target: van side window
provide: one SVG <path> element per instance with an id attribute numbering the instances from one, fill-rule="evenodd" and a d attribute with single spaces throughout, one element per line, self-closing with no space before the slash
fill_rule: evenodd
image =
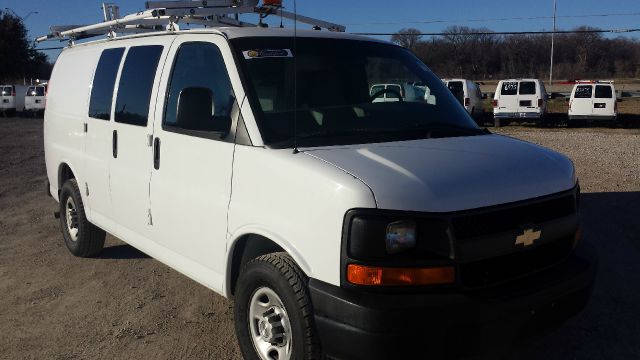
<path id="1" fill-rule="evenodd" d="M 121 59 L 124 52 L 124 48 L 116 48 L 112 49 L 107 49 L 102 52 L 96 70 L 93 81 L 88 116 L 95 119 L 109 120 L 110 118 L 113 94 L 117 74 Z"/>
<path id="2" fill-rule="evenodd" d="M 224 132 L 230 124 L 229 119 L 234 100 L 231 84 L 220 50 L 214 44 L 202 42 L 183 43 L 177 53 L 170 80 L 165 109 L 165 116 L 163 125 L 168 128 L 196 131 L 213 132 Z M 178 102 L 181 94 L 185 88 L 201 88 L 208 89 L 213 98 L 211 116 L 187 118 L 178 121 Z"/>
<path id="3" fill-rule="evenodd" d="M 575 91 L 574 98 L 590 98 L 592 97 L 592 93 L 593 87 L 590 85 L 583 85 L 581 86 L 577 86 Z"/>
<path id="4" fill-rule="evenodd" d="M 536 93 L 536 83 L 534 82 L 520 82 L 519 94 L 522 95 L 535 95 Z"/>
<path id="5" fill-rule="evenodd" d="M 120 78 L 115 110 L 115 121 L 121 123 L 140 126 L 147 126 L 152 87 L 154 82 L 157 66 L 164 46 L 152 45 L 150 46 L 138 46 L 130 48 L 127 54 Z"/>
<path id="6" fill-rule="evenodd" d="M 595 98 L 598 98 L 603 99 L 601 98 L 609 99 L 613 97 L 613 94 L 611 86 L 605 85 L 596 85 L 595 94 Z"/>
<path id="7" fill-rule="evenodd" d="M 517 94 L 518 86 L 518 82 L 505 82 L 502 84 L 501 91 L 501 95 L 515 95 Z"/>

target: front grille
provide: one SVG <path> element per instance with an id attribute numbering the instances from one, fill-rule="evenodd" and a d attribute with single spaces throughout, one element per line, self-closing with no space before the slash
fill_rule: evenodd
<path id="1" fill-rule="evenodd" d="M 540 224 L 552 220 L 573 214 L 576 210 L 576 202 L 574 193 L 558 197 L 527 204 L 504 207 L 499 208 L 493 211 L 487 210 L 482 212 L 459 216 L 452 219 L 452 225 L 454 234 L 457 241 L 471 238 L 475 238 L 519 228 L 529 224 Z"/>
<path id="2" fill-rule="evenodd" d="M 459 271 L 460 281 L 463 287 L 470 288 L 476 288 L 492 286 L 496 285 L 525 276 L 531 273 L 539 271 L 554 265 L 565 259 L 570 253 L 573 247 L 573 238 L 564 238 L 529 250 L 525 250 L 515 253 L 499 257 L 463 264 L 459 265 Z"/>

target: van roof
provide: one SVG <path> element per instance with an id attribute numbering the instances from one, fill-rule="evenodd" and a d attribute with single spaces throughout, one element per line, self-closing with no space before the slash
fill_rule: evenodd
<path id="1" fill-rule="evenodd" d="M 341 32 L 313 30 L 298 30 L 283 28 L 236 27 L 218 27 L 214 28 L 199 28 L 186 30 L 172 31 L 162 31 L 145 33 L 129 35 L 110 39 L 108 38 L 82 43 L 77 43 L 65 48 L 72 48 L 115 41 L 124 41 L 130 39 L 159 36 L 177 36 L 185 34 L 212 34 L 221 35 L 229 39 L 234 39 L 248 37 L 294 37 L 317 38 L 340 39 L 355 40 L 391 44 L 390 42 L 369 37 Z"/>
<path id="2" fill-rule="evenodd" d="M 500 80 L 500 82 L 511 81 L 528 81 L 539 82 L 543 82 L 539 79 L 527 78 L 519 78 L 515 79 L 506 79 Z"/>

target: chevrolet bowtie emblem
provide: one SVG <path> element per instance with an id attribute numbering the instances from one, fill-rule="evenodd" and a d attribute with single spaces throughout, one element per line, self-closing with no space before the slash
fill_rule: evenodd
<path id="1" fill-rule="evenodd" d="M 517 236 L 516 238 L 515 245 L 518 245 L 529 246 L 533 245 L 535 241 L 539 240 L 541 236 L 541 230 L 534 231 L 533 229 L 525 229 L 522 234 Z"/>

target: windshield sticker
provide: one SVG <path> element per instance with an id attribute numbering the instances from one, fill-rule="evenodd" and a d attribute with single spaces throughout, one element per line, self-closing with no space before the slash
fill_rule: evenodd
<path id="1" fill-rule="evenodd" d="M 247 60 L 251 59 L 270 58 L 292 58 L 294 53 L 289 49 L 259 49 L 253 50 L 243 51 L 244 58 Z"/>

